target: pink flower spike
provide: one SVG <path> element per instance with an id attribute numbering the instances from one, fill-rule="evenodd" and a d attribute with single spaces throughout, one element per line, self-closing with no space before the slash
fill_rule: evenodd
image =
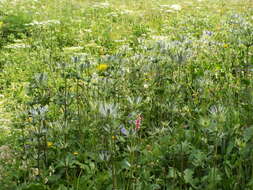
<path id="1" fill-rule="evenodd" d="M 140 129 L 142 117 L 139 115 L 138 115 L 136 120 L 135 121 L 135 129 L 138 130 Z"/>

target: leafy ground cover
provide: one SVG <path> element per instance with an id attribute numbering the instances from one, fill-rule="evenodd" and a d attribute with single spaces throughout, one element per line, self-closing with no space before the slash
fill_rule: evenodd
<path id="1" fill-rule="evenodd" d="M 253 124 L 253 90 L 252 86 L 253 58 L 253 5 L 251 0 L 183 0 L 179 1 L 167 0 L 111 0 L 107 1 L 75 0 L 0 0 L 0 7 L 0 167 L 0 189 L 37 190 L 77 190 L 90 189 L 159 190 L 196 189 L 217 190 L 253 190 L 253 154 L 252 150 Z"/>

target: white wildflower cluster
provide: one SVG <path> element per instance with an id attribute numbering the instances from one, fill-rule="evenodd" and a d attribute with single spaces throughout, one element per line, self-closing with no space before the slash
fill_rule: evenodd
<path id="1" fill-rule="evenodd" d="M 114 40 L 114 42 L 119 43 L 123 43 L 127 40 L 123 39 L 121 40 Z"/>
<path id="2" fill-rule="evenodd" d="M 180 11 L 182 9 L 181 5 L 175 4 L 174 4 L 170 6 L 171 9 L 176 11 Z"/>
<path id="3" fill-rule="evenodd" d="M 95 8 L 109 8 L 110 6 L 111 5 L 107 2 L 103 2 L 99 3 L 95 3 L 92 7 Z"/>
<path id="4" fill-rule="evenodd" d="M 138 13 L 136 12 L 131 10 L 125 9 L 115 9 L 115 12 L 111 12 L 106 15 L 107 16 L 113 17 L 117 17 L 121 15 L 131 15 L 135 13 Z"/>
<path id="5" fill-rule="evenodd" d="M 156 41 L 163 41 L 168 40 L 168 36 L 158 36 L 155 35 L 151 36 L 152 39 Z"/>
<path id="6" fill-rule="evenodd" d="M 214 84 L 212 80 L 207 78 L 202 77 L 197 80 L 197 81 L 199 85 L 199 87 L 204 88 L 207 86 L 213 86 Z"/>
<path id="7" fill-rule="evenodd" d="M 94 84 L 98 83 L 99 79 L 99 78 L 98 74 L 94 72 L 92 75 L 91 83 L 92 82 Z"/>
<path id="8" fill-rule="evenodd" d="M 58 20 L 54 20 L 40 21 L 41 22 L 34 20 L 36 21 L 34 21 L 31 23 L 25 25 L 30 26 L 46 26 L 51 25 L 60 24 L 60 21 Z"/>
<path id="9" fill-rule="evenodd" d="M 122 11 L 121 9 L 120 14 L 125 15 L 130 15 L 134 13 L 134 11 L 125 9 L 123 10 Z"/>
<path id="10" fill-rule="evenodd" d="M 79 46 L 74 46 L 70 47 L 67 47 L 63 48 L 63 50 L 65 53 L 69 53 L 76 52 L 83 50 L 83 47 Z"/>
<path id="11" fill-rule="evenodd" d="M 11 131 L 11 128 L 6 126 L 0 126 L 0 132 L 2 130 L 8 133 L 9 132 Z M 2 122 L 9 122 L 9 120 L 0 120 Z"/>
<path id="12" fill-rule="evenodd" d="M 30 48 L 30 45 L 29 45 L 22 43 L 12 43 L 14 44 L 10 44 L 6 46 L 4 46 L 4 48 L 9 49 L 19 49 Z"/>
<path id="13" fill-rule="evenodd" d="M 146 90 L 149 86 L 146 82 L 143 86 Z"/>
<path id="14" fill-rule="evenodd" d="M 125 73 L 130 73 L 130 68 L 125 66 L 126 67 L 122 67 L 122 72 Z"/>
<path id="15" fill-rule="evenodd" d="M 83 32 L 90 33 L 92 33 L 92 30 L 90 29 L 84 29 Z"/>
<path id="16" fill-rule="evenodd" d="M 20 0 L 0 0 L 0 3 L 5 3 L 9 6 L 16 6 L 19 2 L 20 4 Z"/>
<path id="17" fill-rule="evenodd" d="M 111 12 L 105 15 L 108 17 L 118 17 L 119 15 L 115 12 Z"/>
<path id="18" fill-rule="evenodd" d="M 134 48 L 132 48 L 127 44 L 125 44 L 121 46 L 120 45 L 119 50 L 122 52 L 127 52 L 132 50 Z"/>
<path id="19" fill-rule="evenodd" d="M 160 5 L 162 11 L 166 12 L 164 13 L 169 13 L 181 11 L 182 10 L 182 6 L 178 4 L 174 4 L 170 5 Z"/>

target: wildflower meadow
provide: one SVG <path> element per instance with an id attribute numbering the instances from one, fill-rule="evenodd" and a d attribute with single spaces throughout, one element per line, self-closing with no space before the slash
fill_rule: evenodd
<path id="1" fill-rule="evenodd" d="M 253 190 L 253 20 L 253 0 L 79 0 L 0 0 L 0 190 Z"/>

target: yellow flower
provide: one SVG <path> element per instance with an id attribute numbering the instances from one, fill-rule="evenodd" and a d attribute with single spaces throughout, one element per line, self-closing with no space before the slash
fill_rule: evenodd
<path id="1" fill-rule="evenodd" d="M 223 46 L 224 48 L 228 48 L 230 46 L 228 44 L 224 44 Z"/>
<path id="2" fill-rule="evenodd" d="M 106 64 L 101 64 L 97 66 L 97 69 L 100 71 L 105 71 L 108 67 L 108 65 Z"/>
<path id="3" fill-rule="evenodd" d="M 76 152 L 73 152 L 73 155 L 78 155 L 80 153 Z"/>
<path id="4" fill-rule="evenodd" d="M 49 148 L 53 146 L 53 142 L 47 142 L 47 145 Z"/>
<path id="5" fill-rule="evenodd" d="M 32 118 L 30 116 L 27 120 L 27 122 L 32 122 Z"/>
<path id="6" fill-rule="evenodd" d="M 112 139 L 115 140 L 116 138 L 116 136 L 112 136 Z"/>
<path id="7" fill-rule="evenodd" d="M 100 55 L 104 55 L 105 53 L 103 48 L 101 48 L 100 47 L 99 52 Z"/>
<path id="8" fill-rule="evenodd" d="M 3 22 L 1 20 L 0 23 L 0 29 L 3 25 Z"/>

